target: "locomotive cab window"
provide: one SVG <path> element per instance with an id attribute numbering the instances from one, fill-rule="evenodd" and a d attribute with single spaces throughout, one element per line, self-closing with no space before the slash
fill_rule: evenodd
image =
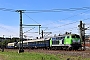
<path id="1" fill-rule="evenodd" d="M 76 38 L 80 38 L 80 36 L 78 35 L 76 35 Z"/>
<path id="2" fill-rule="evenodd" d="M 80 38 L 80 36 L 78 35 L 72 35 L 72 38 Z"/>
<path id="3" fill-rule="evenodd" d="M 70 38 L 68 35 L 67 38 Z"/>
<path id="4" fill-rule="evenodd" d="M 75 38 L 75 35 L 72 35 L 72 38 Z"/>

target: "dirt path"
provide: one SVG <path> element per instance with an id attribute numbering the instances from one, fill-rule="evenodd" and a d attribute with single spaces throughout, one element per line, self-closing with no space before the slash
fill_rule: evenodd
<path id="1" fill-rule="evenodd" d="M 4 56 L 0 55 L 0 60 L 5 60 Z"/>

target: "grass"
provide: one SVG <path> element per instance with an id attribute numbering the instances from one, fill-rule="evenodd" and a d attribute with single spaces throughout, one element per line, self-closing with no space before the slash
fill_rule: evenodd
<path id="1" fill-rule="evenodd" d="M 62 54 L 55 55 L 51 54 L 53 55 L 49 54 L 40 53 L 30 52 L 18 53 L 15 51 L 11 51 L 7 52 L 0 52 L 0 60 L 68 60 L 66 59 L 75 60 L 90 60 L 90 58 L 85 58 L 78 56 L 77 57 L 73 56 L 69 56 Z"/>
<path id="2" fill-rule="evenodd" d="M 0 52 L 0 60 L 2 59 L 3 60 L 60 60 L 60 58 L 54 55 L 45 54 L 41 53 L 33 53 L 35 52 L 30 53 L 26 52 L 22 53 L 12 52 Z"/>

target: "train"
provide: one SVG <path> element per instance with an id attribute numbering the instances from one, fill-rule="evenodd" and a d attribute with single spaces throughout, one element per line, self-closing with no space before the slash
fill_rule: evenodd
<path id="1" fill-rule="evenodd" d="M 67 50 L 77 50 L 82 49 L 82 42 L 79 35 L 77 34 L 69 34 L 67 35 L 57 36 L 45 38 L 32 40 L 24 41 L 23 42 L 23 48 L 37 49 L 35 48 L 39 49 L 38 48 L 46 49 L 50 49 L 50 50 L 54 49 Z M 15 43 L 14 41 L 12 49 L 13 48 L 20 48 L 20 47 L 22 43 L 21 42 Z M 10 43 L 8 43 L 7 48 L 11 48 L 10 45 L 11 47 Z"/>
<path id="2" fill-rule="evenodd" d="M 17 47 L 17 43 L 15 42 L 11 43 L 8 43 L 6 47 L 7 48 L 12 48 L 10 49 Z"/>

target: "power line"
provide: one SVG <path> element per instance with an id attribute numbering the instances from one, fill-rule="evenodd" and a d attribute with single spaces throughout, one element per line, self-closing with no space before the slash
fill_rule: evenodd
<path id="1" fill-rule="evenodd" d="M 25 10 L 28 11 L 24 13 L 34 13 L 47 12 L 56 12 L 69 11 L 74 11 L 81 10 L 85 10 L 90 9 L 90 7 L 84 7 L 80 8 L 74 8 L 62 9 L 54 9 L 42 10 Z"/>
<path id="2" fill-rule="evenodd" d="M 85 23 L 86 25 L 90 25 L 90 23 Z"/>
<path id="3" fill-rule="evenodd" d="M 5 11 L 15 12 L 17 10 L 12 9 L 2 8 L 0 8 L 0 10 Z"/>
<path id="4" fill-rule="evenodd" d="M 23 34 L 26 33 L 35 28 L 34 26 L 32 29 L 30 29 L 23 33 Z"/>
<path id="5" fill-rule="evenodd" d="M 38 24 L 39 24 L 39 23 L 26 14 L 24 13 L 28 18 L 32 20 Z"/>
<path id="6" fill-rule="evenodd" d="M 77 16 L 80 14 L 85 13 L 89 11 L 90 11 L 89 9 L 88 11 L 82 12 L 78 14 L 73 15 L 69 17 L 62 19 L 63 20 L 64 20 Z"/>
<path id="7" fill-rule="evenodd" d="M 88 11 L 82 12 L 78 14 L 73 15 L 66 18 L 60 20 L 64 20 L 77 16 L 80 14 L 85 13 L 89 11 L 90 11 L 89 9 Z M 53 23 L 48 23 L 50 24 L 45 24 L 45 26 L 51 24 Z M 58 22 L 59 22 L 59 21 L 58 20 Z"/>
<path id="8" fill-rule="evenodd" d="M 72 24 L 79 22 L 80 21 L 77 21 L 70 23 L 59 26 L 48 29 L 49 30 L 60 27 L 66 26 Z M 85 18 L 87 19 L 83 19 L 83 21 L 86 20 L 90 19 L 90 18 Z"/>
<path id="9" fill-rule="evenodd" d="M 57 33 L 58 32 L 62 33 L 62 32 L 60 31 L 64 31 L 63 32 L 64 33 L 65 32 L 73 31 L 73 29 L 76 29 L 78 27 L 74 27 L 72 28 L 68 28 L 68 30 L 68 31 L 67 30 L 67 29 L 63 29 L 63 30 L 59 31 L 61 30 L 58 31 L 53 31 L 53 33 Z"/>
<path id="10" fill-rule="evenodd" d="M 41 10 L 24 10 L 27 11 L 23 13 L 34 13 L 47 12 L 56 12 L 69 11 L 74 11 L 81 10 L 85 10 L 90 9 L 90 7 L 83 7 L 79 8 L 74 8 L 62 9 L 57 8 L 59 9 L 53 9 Z M 17 10 L 13 9 L 1 8 L 0 9 L 0 10 L 5 11 L 15 12 Z"/>
<path id="11" fill-rule="evenodd" d="M 76 27 L 72 27 L 74 28 L 69 28 L 70 31 L 73 31 L 71 30 L 78 28 Z M 90 19 L 90 18 L 87 18 L 85 19 L 82 20 L 86 20 Z M 54 31 L 54 33 L 59 32 L 61 31 Z M 65 28 L 64 31 L 66 30 Z M 67 24 L 66 23 L 66 25 L 67 25 Z"/>
<path id="12" fill-rule="evenodd" d="M 33 11 L 36 12 L 34 11 L 45 12 L 55 12 L 68 11 L 72 11 L 81 10 L 85 10 L 90 9 L 90 7 L 83 7 L 81 8 L 75 8 L 63 9 L 56 9 L 46 10 L 23 10 L 26 11 L 31 11 L 33 13 L 32 11 Z M 10 11 L 15 12 L 17 10 L 12 9 L 0 8 L 0 10 L 5 11 Z M 30 17 L 28 15 L 28 17 L 34 21 L 38 24 L 40 24 L 34 20 Z M 64 26 L 68 25 L 67 23 L 66 25 L 62 25 Z M 60 26 L 59 26 L 57 27 L 62 27 Z M 25 13 L 27 12 L 23 12 Z M 72 24 L 71 22 L 70 24 Z M 25 14 L 25 15 L 26 15 L 27 14 Z M 75 16 L 75 15 L 74 14 L 74 16 Z M 69 18 L 70 18 L 70 17 L 69 16 Z"/>
<path id="13" fill-rule="evenodd" d="M 90 10 L 83 12 L 80 13 L 66 18 L 67 18 L 63 19 L 63 20 L 68 19 L 74 17 L 80 14 L 90 11 Z M 37 24 L 40 24 L 33 19 L 27 15 L 25 14 L 25 15 L 28 16 L 30 19 L 32 19 L 33 21 L 36 22 Z M 70 23 L 69 24 L 66 24 L 61 26 L 66 26 L 66 25 L 72 24 L 78 22 L 77 20 L 76 22 Z M 85 7 L 85 8 L 90 8 L 90 7 Z M 74 8 L 70 8 L 70 9 L 74 9 Z M 77 8 L 77 9 L 81 9 L 81 8 Z M 34 10 L 34 11 L 37 11 L 37 10 Z M 54 28 L 57 28 L 57 27 L 54 27 Z M 54 8 L 53 10 L 55 10 Z M 47 25 L 47 24 L 44 24 Z M 60 26 L 57 26 L 60 27 Z M 57 9 L 58 10 L 58 9 Z M 32 10 L 33 11 L 33 10 Z"/>
<path id="14" fill-rule="evenodd" d="M 19 35 L 17 33 L 6 28 L 2 26 L 0 26 L 0 28 L 5 30 L 11 33 L 13 33 L 17 35 Z"/>
<path id="15" fill-rule="evenodd" d="M 79 22 L 77 21 L 74 22 L 65 24 L 60 26 L 54 27 L 50 29 L 47 30 L 50 30 L 56 28 L 57 28 L 65 26 L 72 24 Z"/>

